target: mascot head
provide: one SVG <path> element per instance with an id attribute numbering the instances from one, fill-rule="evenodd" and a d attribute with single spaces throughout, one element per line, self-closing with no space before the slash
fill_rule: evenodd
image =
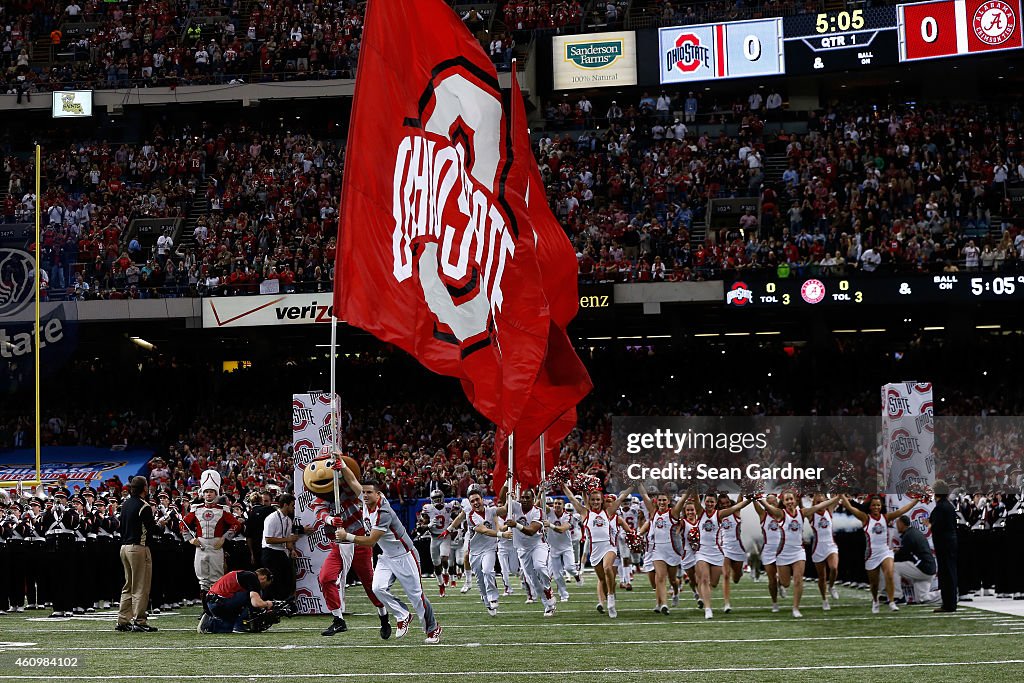
<path id="1" fill-rule="evenodd" d="M 318 497 L 327 499 L 333 496 L 334 488 L 334 471 L 336 460 L 339 456 L 346 465 L 355 475 L 358 480 L 362 475 L 358 464 L 353 458 L 343 455 L 336 451 L 332 453 L 330 447 L 325 447 L 321 452 L 321 456 L 307 464 L 303 471 L 303 483 L 306 489 Z"/>

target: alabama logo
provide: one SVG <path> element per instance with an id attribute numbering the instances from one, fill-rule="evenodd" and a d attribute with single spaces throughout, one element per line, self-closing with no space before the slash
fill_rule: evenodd
<path id="1" fill-rule="evenodd" d="M 806 303 L 811 304 L 815 304 L 819 303 L 825 298 L 826 290 L 824 285 L 820 280 L 812 278 L 804 282 L 801 287 L 801 296 Z"/>
<path id="2" fill-rule="evenodd" d="M 1014 33 L 1017 21 L 1014 10 L 1009 4 L 1000 0 L 991 0 L 980 5 L 974 15 L 972 23 L 974 33 L 977 39 L 990 46 L 997 46 L 1006 42 Z"/>

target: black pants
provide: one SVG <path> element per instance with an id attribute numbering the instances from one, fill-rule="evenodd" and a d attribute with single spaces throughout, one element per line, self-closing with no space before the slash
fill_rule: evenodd
<path id="1" fill-rule="evenodd" d="M 291 597 L 295 591 L 294 563 L 286 552 L 263 547 L 261 557 L 261 565 L 271 570 L 274 577 L 273 582 L 265 591 L 267 600 L 282 600 Z"/>
<path id="2" fill-rule="evenodd" d="M 72 562 L 76 554 L 76 542 L 74 536 L 70 534 L 56 534 L 46 537 L 46 558 L 47 578 L 46 585 L 48 597 L 52 604 L 53 611 L 60 612 L 70 612 L 74 606 L 74 587 L 77 582 L 72 575 L 76 570 Z"/>
<path id="3" fill-rule="evenodd" d="M 938 568 L 938 578 L 943 610 L 955 610 L 957 606 L 958 592 L 957 563 L 956 547 L 950 548 L 936 545 L 935 551 Z"/>
<path id="4" fill-rule="evenodd" d="M 21 540 L 8 541 L 7 548 L 8 556 L 8 584 L 4 587 L 11 608 L 23 607 L 25 603 L 25 596 L 26 592 L 25 585 L 26 578 L 25 567 L 27 560 L 26 542 Z"/>
<path id="5" fill-rule="evenodd" d="M 9 588 L 10 582 L 9 575 L 10 559 L 11 555 L 7 543 L 0 543 L 0 611 L 6 611 L 12 608 L 8 601 L 9 597 Z"/>

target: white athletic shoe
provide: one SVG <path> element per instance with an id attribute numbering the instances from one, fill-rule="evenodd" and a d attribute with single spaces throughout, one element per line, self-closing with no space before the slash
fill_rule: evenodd
<path id="1" fill-rule="evenodd" d="M 835 600 L 839 600 L 839 593 L 836 587 L 832 586 L 830 593 L 831 597 Z"/>
<path id="2" fill-rule="evenodd" d="M 792 611 L 792 616 L 795 618 L 802 618 L 802 614 L 799 609 L 795 608 Z"/>
<path id="3" fill-rule="evenodd" d="M 559 595 L 560 602 L 568 602 L 570 598 L 569 594 Z"/>
<path id="4" fill-rule="evenodd" d="M 660 613 L 664 615 L 669 615 L 669 610 L 667 606 L 666 605 L 662 605 L 660 609 Z"/>
<path id="5" fill-rule="evenodd" d="M 405 620 L 401 620 L 397 621 L 396 627 L 395 638 L 399 639 L 405 636 L 408 632 L 411 620 L 411 614 Z"/>
<path id="6" fill-rule="evenodd" d="M 525 604 L 533 604 L 536 602 L 535 601 L 533 597 L 529 597 L 525 600 Z"/>
<path id="7" fill-rule="evenodd" d="M 487 608 L 487 609 L 489 616 L 494 617 L 497 615 L 497 609 L 496 607 L 492 605 Z"/>
<path id="8" fill-rule="evenodd" d="M 705 608 L 705 620 L 709 620 L 713 618 L 713 613 L 711 608 Z"/>
<path id="9" fill-rule="evenodd" d="M 470 589 L 470 584 L 466 584 L 460 589 L 460 593 L 463 594 L 468 593 Z"/>
<path id="10" fill-rule="evenodd" d="M 598 613 L 602 613 L 602 615 L 605 611 L 605 609 L 604 604 L 600 603 L 598 603 L 596 607 Z"/>
<path id="11" fill-rule="evenodd" d="M 873 601 L 871 606 L 871 610 L 872 614 L 878 614 L 880 610 L 879 609 L 879 605 L 877 601 Z"/>
<path id="12" fill-rule="evenodd" d="M 731 613 L 732 609 L 730 604 L 729 603 L 725 603 L 725 604 L 722 611 L 727 614 Z"/>
<path id="13" fill-rule="evenodd" d="M 616 608 L 614 604 L 609 604 L 608 609 L 608 614 L 610 618 L 617 618 L 617 612 Z"/>
<path id="14" fill-rule="evenodd" d="M 778 594 L 780 598 L 785 599 L 787 596 L 787 591 L 786 587 L 785 587 L 780 584 L 778 587 Z"/>
<path id="15" fill-rule="evenodd" d="M 555 613 L 556 609 L 554 605 L 551 606 L 544 609 L 543 617 L 553 617 Z"/>
<path id="16" fill-rule="evenodd" d="M 677 591 L 673 596 L 672 599 L 672 606 L 674 607 L 678 607 L 679 601 L 679 595 Z"/>
<path id="17" fill-rule="evenodd" d="M 824 600 L 822 604 L 822 607 L 823 611 L 829 611 L 832 609 L 828 600 Z"/>
<path id="18" fill-rule="evenodd" d="M 779 605 L 776 603 L 772 603 L 771 610 L 774 613 L 778 613 L 780 610 Z"/>
<path id="19" fill-rule="evenodd" d="M 889 602 L 889 607 L 890 611 L 895 612 L 899 611 L 899 609 L 898 605 L 894 602 Z"/>
<path id="20" fill-rule="evenodd" d="M 503 594 L 505 596 L 509 596 L 513 595 L 513 589 L 510 587 L 506 587 Z"/>
<path id="21" fill-rule="evenodd" d="M 436 644 L 440 643 L 440 639 L 442 631 L 441 625 L 437 625 L 434 631 L 428 634 L 426 639 L 424 641 L 425 644 Z"/>

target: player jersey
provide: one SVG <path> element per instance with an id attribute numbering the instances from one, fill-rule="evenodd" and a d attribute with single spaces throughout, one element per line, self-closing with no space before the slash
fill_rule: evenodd
<path id="1" fill-rule="evenodd" d="M 517 501 L 510 501 L 508 511 L 510 519 L 524 526 L 529 526 L 534 522 L 542 522 L 542 514 L 540 509 L 536 506 L 531 507 L 529 511 L 524 512 L 521 504 Z M 515 529 L 513 531 L 513 546 L 517 549 L 534 549 L 544 541 L 544 533 L 543 528 L 532 536 Z"/>
<path id="2" fill-rule="evenodd" d="M 429 524 L 428 529 L 431 536 L 438 537 L 449 527 L 452 520 L 458 514 L 454 512 L 452 503 L 445 503 L 439 508 L 432 502 L 425 505 L 422 510 L 421 514 L 427 516 L 429 520 Z"/>
<path id="3" fill-rule="evenodd" d="M 511 538 L 501 537 L 497 539 L 498 543 L 498 547 L 504 551 L 507 550 L 512 550 L 513 542 Z M 503 528 L 507 525 L 507 517 L 496 516 L 496 519 Z"/>
<path id="4" fill-rule="evenodd" d="M 385 497 L 380 497 L 380 503 L 375 509 L 371 510 L 364 503 L 363 514 L 369 529 L 383 531 L 384 535 L 378 539 L 377 544 L 381 549 L 384 555 L 392 557 L 401 556 L 415 548 L 407 531 Z"/>
<path id="5" fill-rule="evenodd" d="M 493 507 L 485 507 L 482 513 L 471 510 L 467 518 L 469 529 L 469 551 L 471 555 L 478 555 L 495 551 L 497 546 L 497 538 L 477 532 L 475 528 L 481 525 L 488 529 L 497 530 L 497 509 Z"/>
<path id="6" fill-rule="evenodd" d="M 564 526 L 568 524 L 570 527 L 566 532 L 559 532 L 553 529 L 549 529 L 547 535 L 547 541 L 553 551 L 557 551 L 572 550 L 572 530 L 571 515 L 569 511 L 565 510 L 560 516 L 551 511 L 547 512 L 546 516 L 546 520 L 552 525 Z"/>
<path id="7" fill-rule="evenodd" d="M 819 546 L 824 547 L 836 546 L 833 535 L 832 513 L 826 509 L 815 513 L 812 524 L 813 538 L 812 554 Z"/>
<path id="8" fill-rule="evenodd" d="M 620 510 L 618 514 L 622 517 L 629 529 L 636 532 L 642 524 L 641 519 L 642 516 L 639 507 L 634 505 L 628 510 Z"/>

